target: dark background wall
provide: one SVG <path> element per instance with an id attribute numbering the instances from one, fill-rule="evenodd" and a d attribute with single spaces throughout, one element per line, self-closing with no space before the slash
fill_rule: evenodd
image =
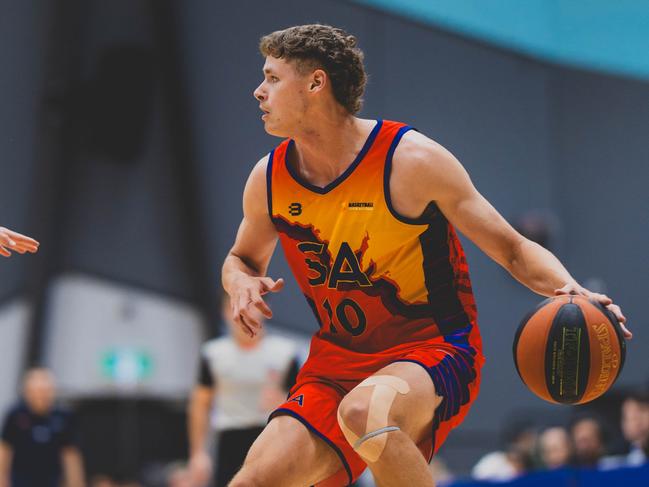
<path id="1" fill-rule="evenodd" d="M 43 50 L 47 32 L 47 7 L 37 2 L 11 2 L 3 0 L 0 4 L 0 66 L 0 92 L 2 96 L 2 108 L 0 112 L 0 206 L 0 225 L 25 230 L 29 219 L 31 195 L 34 190 L 33 174 L 38 141 L 37 131 L 43 82 Z M 26 262 L 15 259 L 11 261 L 3 261 L 0 273 L 0 301 L 19 292 L 25 283 Z"/>
<path id="2" fill-rule="evenodd" d="M 91 273 L 203 304 L 201 292 L 218 300 L 220 265 L 234 237 L 241 215 L 241 193 L 251 166 L 279 142 L 264 133 L 252 91 L 261 80 L 262 61 L 256 46 L 261 34 L 295 24 L 319 21 L 344 27 L 359 37 L 370 76 L 362 117 L 404 120 L 449 148 L 466 166 L 478 188 L 506 218 L 514 220 L 529 209 L 554 214 L 558 224 L 551 246 L 577 278 L 604 287 L 622 305 L 636 334 L 619 384 L 646 382 L 649 365 L 642 352 L 649 343 L 649 332 L 643 330 L 642 300 L 647 291 L 649 232 L 647 213 L 649 202 L 644 187 L 649 179 L 649 150 L 645 139 L 649 120 L 649 84 L 548 65 L 339 0 L 263 2 L 259 0 L 227 4 L 195 0 L 176 2 L 87 2 L 88 25 L 81 30 L 76 60 L 67 78 L 80 85 L 92 78 L 101 48 L 116 42 L 135 42 L 156 52 L 151 108 L 141 152 L 125 166 L 75 148 L 56 160 L 70 175 L 53 214 L 49 205 L 38 206 L 37 179 L 45 164 L 43 125 L 48 120 L 44 105 L 53 90 L 43 63 L 52 49 L 47 41 L 54 15 L 38 2 L 0 2 L 0 90 L 3 108 L 0 112 L 0 224 L 29 232 L 41 229 L 44 221 L 62 221 L 56 252 L 48 257 L 56 262 L 44 279 L 69 270 Z M 512 335 L 521 316 L 540 299 L 514 281 L 471 243 L 466 241 L 487 355 L 481 396 L 464 425 L 449 441 L 448 449 L 475 447 L 475 453 L 496 446 L 498 429 L 516 413 L 555 419 L 568 415 L 568 409 L 544 404 L 525 389 L 515 374 L 511 356 Z M 272 300 L 277 324 L 310 334 L 317 325 L 290 277 L 285 291 Z M 0 262 L 0 300 L 20 291 L 28 267 L 25 258 Z M 158 33 L 166 17 L 175 33 L 179 52 L 164 50 Z M 269 273 L 289 278 L 289 270 L 278 251 Z M 179 79 L 170 80 L 168 63 L 176 60 Z M 170 85 L 183 102 L 180 111 L 169 94 Z M 178 151 L 176 139 L 186 132 L 187 148 Z M 180 175 L 184 167 L 192 176 L 190 188 Z M 76 2 L 51 2 L 47 6 L 72 5 Z M 154 5 L 168 6 L 166 13 Z"/>

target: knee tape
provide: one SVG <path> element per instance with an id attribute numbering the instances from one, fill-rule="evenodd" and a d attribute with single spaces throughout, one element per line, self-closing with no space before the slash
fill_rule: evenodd
<path id="1" fill-rule="evenodd" d="M 367 421 L 364 435 L 360 437 L 348 428 L 338 412 L 338 418 L 341 428 L 357 453 L 367 461 L 376 463 L 387 444 L 387 432 L 399 430 L 399 427 L 388 425 L 389 412 L 398 393 L 404 395 L 410 391 L 409 384 L 404 380 L 395 376 L 383 375 L 381 376 L 372 376 L 360 383 L 357 387 L 374 387 L 369 404 Z"/>

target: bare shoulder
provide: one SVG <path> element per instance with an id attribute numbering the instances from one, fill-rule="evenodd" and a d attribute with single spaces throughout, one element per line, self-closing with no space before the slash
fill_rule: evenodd
<path id="1" fill-rule="evenodd" d="M 440 144 L 420 133 L 415 131 L 409 131 L 403 137 L 396 149 L 393 157 L 390 178 L 390 187 L 391 197 L 396 210 L 405 216 L 412 217 L 418 217 L 430 202 L 444 199 L 446 195 L 457 192 L 468 180 L 468 175 L 457 159 L 445 148 Z"/>
<path id="2" fill-rule="evenodd" d="M 266 173 L 268 168 L 269 160 L 269 156 L 270 155 L 266 154 L 256 163 L 251 172 L 249 176 L 248 181 L 246 185 L 246 191 L 249 186 L 254 190 L 263 190 L 263 192 L 266 192 Z"/>
<path id="3" fill-rule="evenodd" d="M 267 213 L 267 178 L 266 174 L 269 162 L 269 155 L 265 155 L 256 163 L 251 172 L 246 183 L 243 200 L 244 204 L 244 213 L 249 214 Z"/>
<path id="4" fill-rule="evenodd" d="M 439 172 L 445 169 L 456 160 L 452 154 L 440 144 L 426 136 L 416 131 L 412 130 L 404 134 L 395 151 L 393 158 L 393 172 L 403 177 L 410 177 L 414 180 L 421 178 L 434 177 Z"/>

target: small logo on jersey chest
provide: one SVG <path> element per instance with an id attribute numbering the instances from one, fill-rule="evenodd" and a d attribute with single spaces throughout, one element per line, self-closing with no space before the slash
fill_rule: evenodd
<path id="1" fill-rule="evenodd" d="M 372 211 L 374 208 L 374 203 L 370 201 L 371 202 L 355 201 L 351 201 L 349 202 L 348 202 L 346 207 L 348 210 L 363 211 Z"/>
<path id="2" fill-rule="evenodd" d="M 297 202 L 296 202 L 289 204 L 289 214 L 292 216 L 297 216 L 301 215 L 302 211 L 302 204 Z"/>

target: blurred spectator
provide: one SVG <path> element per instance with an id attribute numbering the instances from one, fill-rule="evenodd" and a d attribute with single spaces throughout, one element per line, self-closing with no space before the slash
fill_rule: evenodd
<path id="1" fill-rule="evenodd" d="M 284 401 L 289 388 L 294 383 L 298 368 L 295 344 L 290 340 L 275 336 L 265 336 L 263 331 L 252 338 L 232 321 L 229 298 L 225 295 L 223 301 L 223 317 L 229 332 L 227 336 L 211 340 L 204 344 L 201 355 L 200 376 L 191 396 L 188 412 L 190 455 L 189 468 L 194 486 L 202 487 L 208 484 L 211 470 L 215 487 L 225 487 L 242 465 L 248 450 L 267 422 L 269 413 Z M 212 461 L 207 451 L 207 437 L 213 400 L 215 412 L 212 426 L 217 432 L 217 456 L 212 469 Z M 263 322 L 263 315 L 259 312 L 257 318 Z"/>
<path id="2" fill-rule="evenodd" d="M 568 466 L 572 460 L 573 450 L 571 441 L 567 431 L 562 427 L 549 427 L 539 436 L 539 446 L 541 458 L 544 466 L 549 469 L 556 469 Z"/>
<path id="3" fill-rule="evenodd" d="M 76 443 L 76 434 L 71 413 L 55 406 L 56 391 L 54 377 L 48 369 L 34 368 L 27 372 L 23 381 L 23 400 L 7 414 L 4 423 L 0 445 L 0 487 L 60 487 L 63 472 L 64 485 L 68 487 L 80 487 L 85 485 L 84 481 L 82 459 Z"/>
<path id="4" fill-rule="evenodd" d="M 504 451 L 494 451 L 481 458 L 473 468 L 471 474 L 476 480 L 490 480 L 503 481 L 512 479 L 530 470 L 534 464 L 534 453 L 537 437 L 536 427 L 529 421 L 511 422 L 505 430 L 504 434 L 505 446 Z"/>
<path id="5" fill-rule="evenodd" d="M 622 403 L 621 414 L 621 428 L 624 438 L 629 444 L 629 454 L 607 457 L 603 459 L 600 466 L 605 469 L 616 468 L 622 466 L 637 466 L 647 462 L 647 457 L 646 450 L 649 445 L 649 393 L 639 391 L 629 395 Z"/>
<path id="6" fill-rule="evenodd" d="M 623 403 L 622 408 L 622 417 L 621 426 L 624 437 L 630 444 L 630 450 L 626 458 L 626 465 L 635 466 L 645 463 L 647 459 L 645 448 L 649 445 L 649 394 L 644 392 L 630 395 Z"/>
<path id="7" fill-rule="evenodd" d="M 450 483 L 453 479 L 453 475 L 448 467 L 444 461 L 438 456 L 434 456 L 430 462 L 429 467 L 436 485 L 445 484 Z"/>
<path id="8" fill-rule="evenodd" d="M 606 438 L 605 429 L 602 421 L 597 417 L 593 415 L 582 415 L 573 420 L 570 428 L 570 432 L 574 448 L 574 465 L 580 467 L 587 467 L 591 468 L 598 467 L 600 461 L 604 456 L 606 452 Z"/>

